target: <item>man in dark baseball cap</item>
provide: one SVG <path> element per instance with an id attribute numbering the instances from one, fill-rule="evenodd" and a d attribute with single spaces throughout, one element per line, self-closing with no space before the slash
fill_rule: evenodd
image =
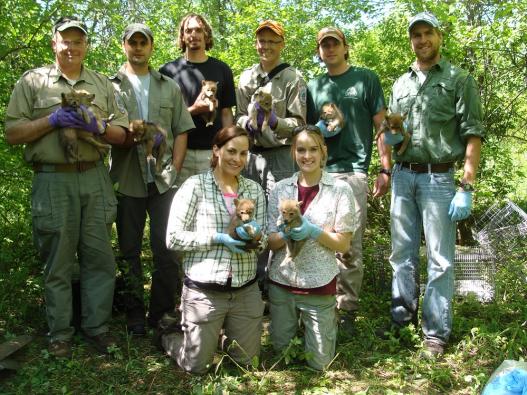
<path id="1" fill-rule="evenodd" d="M 52 29 L 52 33 L 54 34 L 57 32 L 62 32 L 70 28 L 76 28 L 82 31 L 86 35 L 88 35 L 88 30 L 85 24 L 80 20 L 74 17 L 62 17 L 55 23 Z"/>
<path id="2" fill-rule="evenodd" d="M 146 25 L 142 23 L 133 23 L 128 25 L 125 29 L 123 33 L 122 40 L 123 42 L 129 40 L 135 32 L 136 33 L 140 33 L 142 34 L 153 43 L 153 34 L 150 28 Z"/>

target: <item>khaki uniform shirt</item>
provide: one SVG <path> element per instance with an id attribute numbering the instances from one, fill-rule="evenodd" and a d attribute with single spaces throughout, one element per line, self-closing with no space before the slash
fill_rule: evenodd
<path id="1" fill-rule="evenodd" d="M 307 90 L 305 81 L 299 71 L 292 67 L 288 67 L 279 73 L 263 87 L 273 96 L 273 108 L 278 118 L 277 126 L 274 131 L 269 127 L 263 130 L 261 134 L 257 135 L 255 143 L 257 146 L 270 147 L 276 147 L 291 144 L 291 135 L 294 128 L 305 123 L 306 115 L 306 104 Z M 248 107 L 255 92 L 267 74 L 262 68 L 260 64 L 256 64 L 242 73 L 239 80 L 239 84 L 236 92 L 237 106 L 237 112 L 236 117 L 238 126 L 245 128 L 248 121 Z"/>
<path id="2" fill-rule="evenodd" d="M 7 107 L 6 122 L 6 129 L 17 124 L 35 120 L 49 115 L 61 106 L 62 101 L 61 94 L 69 92 L 72 87 L 62 75 L 56 64 L 27 71 L 16 84 Z M 82 67 L 80 77 L 72 88 L 79 90 L 85 90 L 95 95 L 92 105 L 97 108 L 98 112 L 102 118 L 107 118 L 111 113 L 116 117 L 111 121 L 112 125 L 128 128 L 128 117 L 125 109 L 117 107 L 115 92 L 111 84 L 105 76 Z M 32 142 L 25 145 L 24 157 L 27 162 L 58 164 L 68 163 L 63 149 L 59 142 L 57 129 Z M 79 161 L 96 161 L 101 159 L 101 154 L 91 144 L 79 139 L 78 144 Z"/>
<path id="3" fill-rule="evenodd" d="M 177 173 L 172 164 L 174 139 L 179 133 L 183 133 L 195 127 L 182 96 L 179 86 L 170 78 L 162 75 L 156 70 L 150 69 L 151 80 L 149 88 L 148 121 L 154 122 L 167 131 L 167 149 L 162 159 L 162 169 L 156 174 L 155 183 L 159 193 L 163 193 L 175 185 Z M 145 147 L 142 143 L 131 147 L 113 146 L 111 153 L 111 164 L 110 175 L 118 192 L 128 196 L 137 197 L 147 197 L 147 164 Z M 125 66 L 123 65 L 116 75 L 110 78 L 128 112 L 130 121 L 140 119 L 138 106 L 133 87 L 125 73 Z"/>
<path id="4" fill-rule="evenodd" d="M 464 159 L 468 136 L 484 137 L 484 130 L 482 124 L 483 113 L 477 86 L 473 78 L 465 71 L 452 65 L 442 57 L 439 62 L 429 70 L 426 80 L 421 85 L 414 64 L 394 83 L 389 108 L 391 112 L 399 112 L 406 115 L 406 121 L 411 137 L 410 143 L 404 153 L 400 155 L 394 152 L 394 160 L 416 163 L 438 163 L 451 162 Z"/>

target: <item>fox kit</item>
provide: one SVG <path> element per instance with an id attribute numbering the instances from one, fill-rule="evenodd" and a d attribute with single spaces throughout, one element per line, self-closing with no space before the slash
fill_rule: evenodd
<path id="1" fill-rule="evenodd" d="M 145 145 L 145 149 L 147 156 L 147 161 L 155 157 L 156 161 L 156 172 L 161 171 L 163 156 L 167 148 L 166 138 L 167 140 L 167 132 L 160 126 L 153 122 L 141 120 L 132 121 L 135 136 L 134 141 L 139 142 Z M 157 134 L 161 134 L 162 139 L 158 147 L 154 147 L 155 139 Z"/>
<path id="2" fill-rule="evenodd" d="M 63 128 L 59 130 L 59 141 L 64 150 L 65 157 L 68 162 L 75 162 L 81 160 L 78 153 L 78 140 L 80 139 L 87 142 L 95 147 L 99 153 L 104 154 L 110 149 L 110 145 L 103 143 L 92 133 L 81 129 L 71 128 Z M 83 118 L 86 123 L 90 122 L 90 112 L 96 117 L 99 130 L 103 130 L 102 122 L 96 109 L 92 105 L 95 95 L 83 90 L 72 90 L 67 93 L 62 93 L 62 107 L 71 107 Z M 82 104 L 85 108 L 81 108 Z"/>
<path id="3" fill-rule="evenodd" d="M 261 233 L 258 233 L 254 227 L 250 222 L 254 219 L 255 203 L 253 199 L 234 199 L 235 208 L 235 212 L 232 217 L 227 232 L 232 238 L 240 240 L 240 238 L 236 232 L 236 227 L 242 226 L 249 236 L 251 236 L 251 240 L 242 240 L 246 242 L 244 248 L 246 250 L 255 249 L 260 246 Z"/>
<path id="4" fill-rule="evenodd" d="M 202 80 L 202 86 L 200 96 L 201 100 L 208 104 L 209 108 L 209 112 L 202 114 L 202 116 L 206 123 L 206 127 L 213 125 L 213 123 L 216 117 L 216 110 L 218 106 L 217 94 L 218 84 L 217 82 L 208 80 Z"/>
<path id="5" fill-rule="evenodd" d="M 344 126 L 344 117 L 341 111 L 336 104 L 332 103 L 327 103 L 322 106 L 320 118 L 325 122 L 328 132 L 335 132 L 336 129 L 340 127 L 342 129 Z"/>
<path id="6" fill-rule="evenodd" d="M 406 149 L 410 140 L 411 136 L 409 132 L 405 130 L 404 123 L 407 114 L 394 113 L 386 114 L 386 115 L 381 127 L 375 136 L 375 139 L 379 139 L 378 138 L 382 132 L 394 134 L 399 134 L 403 136 L 403 140 L 400 144 L 397 154 L 401 155 Z"/>
<path id="7" fill-rule="evenodd" d="M 271 114 L 273 103 L 273 99 L 271 94 L 265 91 L 259 87 L 253 95 L 250 103 L 248 109 L 248 115 L 250 120 L 250 124 L 253 129 L 258 129 L 257 121 L 257 117 L 258 111 L 256 106 L 256 102 L 264 112 L 264 117 L 262 125 L 260 130 L 264 130 L 268 125 L 269 119 Z"/>
<path id="8" fill-rule="evenodd" d="M 300 207 L 303 202 L 291 199 L 283 199 L 279 204 L 280 216 L 277 223 L 278 228 L 285 233 L 290 232 L 292 228 L 301 226 L 302 222 L 302 217 Z M 286 239 L 286 259 L 290 260 L 296 257 L 305 243 L 305 240 L 295 241 L 296 240 Z"/>

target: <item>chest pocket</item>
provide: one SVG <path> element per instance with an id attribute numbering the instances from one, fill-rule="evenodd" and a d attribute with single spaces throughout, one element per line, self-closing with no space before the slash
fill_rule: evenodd
<path id="1" fill-rule="evenodd" d="M 43 117 L 51 113 L 63 103 L 60 96 L 55 97 L 37 98 L 34 103 L 33 114 L 35 119 Z"/>
<path id="2" fill-rule="evenodd" d="M 431 110 L 431 116 L 437 120 L 445 120 L 449 119 L 455 115 L 456 105 L 455 100 L 455 88 L 449 81 L 439 81 L 434 83 L 429 87 L 429 91 L 431 99 L 430 106 Z"/>
<path id="3" fill-rule="evenodd" d="M 397 107 L 394 111 L 399 112 L 402 114 L 409 113 L 412 108 L 414 104 L 416 99 L 416 95 L 409 92 L 407 92 L 396 98 Z"/>

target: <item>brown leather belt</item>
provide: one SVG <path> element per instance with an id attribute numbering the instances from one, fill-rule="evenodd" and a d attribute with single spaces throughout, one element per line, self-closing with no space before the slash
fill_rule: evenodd
<path id="1" fill-rule="evenodd" d="M 454 166 L 454 162 L 440 163 L 437 164 L 421 163 L 397 162 L 401 167 L 406 168 L 417 173 L 445 173 L 450 171 Z"/>
<path id="2" fill-rule="evenodd" d="M 33 170 L 36 172 L 48 172 L 69 173 L 73 173 L 84 172 L 91 169 L 95 168 L 97 166 L 97 162 L 73 162 L 75 163 L 61 164 L 33 163 Z"/>

